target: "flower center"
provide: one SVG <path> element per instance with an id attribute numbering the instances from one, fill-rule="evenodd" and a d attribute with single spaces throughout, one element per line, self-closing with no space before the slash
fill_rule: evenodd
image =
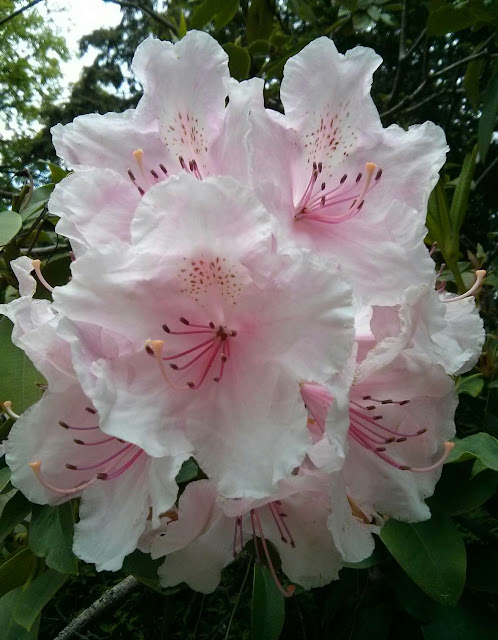
<path id="1" fill-rule="evenodd" d="M 188 330 L 174 331 L 164 323 L 162 329 L 170 336 L 196 336 L 193 340 L 198 340 L 197 336 L 209 337 L 186 349 L 171 355 L 163 355 L 163 341 L 147 341 L 146 350 L 150 355 L 155 356 L 166 382 L 175 388 L 184 388 L 197 389 L 201 387 L 218 359 L 219 365 L 217 375 L 212 378 L 216 382 L 220 382 L 225 372 L 225 366 L 230 357 L 230 344 L 232 339 L 236 337 L 237 331 L 229 329 L 222 325 L 217 326 L 212 322 L 205 324 L 193 324 L 182 316 L 179 321 L 190 328 Z M 185 381 L 186 387 L 180 387 L 167 377 L 164 361 L 169 362 L 169 367 L 178 373 L 189 369 L 192 376 Z"/>
<path id="2" fill-rule="evenodd" d="M 169 174 L 167 169 L 161 162 L 158 166 L 147 167 L 144 158 L 144 153 L 142 149 L 137 149 L 132 153 L 135 163 L 132 170 L 131 166 L 127 172 L 130 179 L 141 195 L 143 196 L 148 188 L 162 181 L 167 178 Z M 188 173 L 194 175 L 197 179 L 202 180 L 202 176 L 196 160 L 191 158 L 187 163 L 181 155 L 177 157 L 181 168 Z"/>
<path id="3" fill-rule="evenodd" d="M 377 185 L 382 175 L 382 169 L 378 169 L 374 177 L 377 167 L 376 163 L 366 163 L 364 172 L 359 172 L 353 181 L 348 174 L 344 174 L 338 182 L 327 184 L 327 180 L 322 174 L 323 166 L 322 162 L 313 162 L 311 175 L 308 183 L 300 200 L 295 206 L 294 220 L 304 219 L 331 224 L 336 224 L 348 220 L 357 215 L 364 205 L 366 195 Z"/>
<path id="4" fill-rule="evenodd" d="M 261 562 L 260 550 L 257 538 L 260 539 L 263 550 L 270 572 L 275 583 L 280 592 L 286 597 L 292 596 L 296 588 L 291 584 L 284 589 L 279 580 L 272 562 L 262 525 L 259 512 L 264 507 L 260 507 L 250 510 L 251 523 L 254 545 L 256 551 L 258 562 Z M 296 546 L 291 533 L 285 521 L 286 515 L 282 509 L 282 504 L 280 500 L 276 500 L 266 504 L 270 512 L 278 530 L 282 541 L 289 544 L 294 548 Z M 235 517 L 235 523 L 233 543 L 233 557 L 235 558 L 239 552 L 241 552 L 244 546 L 243 533 L 242 516 Z"/>
<path id="5" fill-rule="evenodd" d="M 30 466 L 41 484 L 50 490 L 61 494 L 72 495 L 80 492 L 98 480 L 111 480 L 119 477 L 135 464 L 144 452 L 137 446 L 115 437 L 111 436 L 96 440 L 83 440 L 76 438 L 72 441 L 79 446 L 92 447 L 104 447 L 105 453 L 102 453 L 103 458 L 93 462 L 86 464 L 78 464 L 66 463 L 64 467 L 70 471 L 94 471 L 94 475 L 87 480 L 85 480 L 70 488 L 61 488 L 54 485 L 45 478 L 41 470 L 41 460 L 33 461 Z M 81 432 L 90 432 L 100 430 L 100 426 L 73 426 L 60 419 L 59 425 L 65 429 Z M 95 409 L 88 407 L 84 409 L 93 415 L 97 413 Z"/>
<path id="6" fill-rule="evenodd" d="M 401 432 L 385 426 L 382 415 L 374 415 L 370 412 L 379 411 L 382 405 L 394 404 L 400 407 L 409 404 L 409 400 L 395 401 L 391 399 L 377 399 L 365 394 L 360 401 L 351 400 L 349 412 L 350 426 L 348 434 L 355 442 L 375 455 L 391 466 L 403 471 L 420 472 L 428 472 L 436 469 L 444 463 L 454 445 L 448 442 L 444 444 L 445 451 L 439 460 L 433 464 L 426 467 L 415 467 L 400 463 L 386 453 L 389 444 L 405 442 L 411 438 L 417 438 L 427 432 L 427 428 L 424 427 L 412 432 Z M 368 401 L 368 406 L 362 403 Z"/>

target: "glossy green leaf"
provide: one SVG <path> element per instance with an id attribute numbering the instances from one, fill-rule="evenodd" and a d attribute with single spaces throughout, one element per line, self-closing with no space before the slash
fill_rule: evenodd
<path id="1" fill-rule="evenodd" d="M 473 151 L 466 155 L 454 194 L 451 203 L 450 215 L 451 229 L 454 237 L 458 237 L 459 233 L 467 211 L 468 202 L 476 163 L 477 151 L 477 146 L 474 147 Z"/>
<path id="2" fill-rule="evenodd" d="M 473 108 L 477 110 L 480 105 L 480 76 L 483 65 L 483 60 L 480 58 L 470 62 L 467 67 L 463 82 L 466 95 Z"/>
<path id="3" fill-rule="evenodd" d="M 22 219 L 20 215 L 13 211 L 0 211 L 0 247 L 6 245 L 14 238 L 21 228 L 22 224 Z"/>
<path id="4" fill-rule="evenodd" d="M 478 373 L 473 375 L 467 376 L 461 376 L 456 380 L 455 387 L 455 391 L 459 394 L 467 394 L 473 397 L 477 397 L 483 389 L 484 383 L 483 375 Z"/>
<path id="5" fill-rule="evenodd" d="M 239 0 L 205 0 L 192 12 L 191 23 L 191 28 L 196 29 L 201 29 L 210 22 L 213 22 L 215 29 L 220 29 L 227 25 L 234 17 L 239 7 Z"/>
<path id="6" fill-rule="evenodd" d="M 474 611 L 467 607 L 459 607 L 455 609 L 450 609 L 441 607 L 435 619 L 428 624 L 422 627 L 424 640 L 496 640 L 497 634 L 497 629 L 496 620 L 484 612 L 478 611 Z"/>
<path id="7" fill-rule="evenodd" d="M 247 42 L 251 43 L 256 40 L 268 39 L 272 32 L 274 24 L 274 11 L 271 0 L 252 0 L 247 13 Z"/>
<path id="8" fill-rule="evenodd" d="M 27 631 L 31 630 L 43 608 L 64 584 L 69 577 L 50 569 L 43 573 L 25 587 L 19 590 L 12 613 L 12 616 L 16 623 L 24 627 Z"/>
<path id="9" fill-rule="evenodd" d="M 21 590 L 18 588 L 9 592 L 0 599 L 0 628 L 2 631 L 1 640 L 34 640 L 38 637 L 39 617 L 37 618 L 29 631 L 15 621 L 13 617 L 13 611 L 20 597 Z"/>
<path id="10" fill-rule="evenodd" d="M 448 459 L 448 462 L 460 462 L 477 457 L 487 468 L 498 472 L 498 440 L 489 434 L 481 432 L 467 437 L 463 439 L 455 439 L 455 446 Z"/>
<path id="11" fill-rule="evenodd" d="M 0 494 L 7 487 L 10 481 L 11 473 L 9 466 L 5 466 L 0 469 Z"/>
<path id="12" fill-rule="evenodd" d="M 183 38 L 186 34 L 188 30 L 187 24 L 184 12 L 182 11 L 180 15 L 178 34 L 180 38 Z"/>
<path id="13" fill-rule="evenodd" d="M 440 8 L 430 14 L 427 27 L 429 35 L 440 36 L 467 28 L 473 25 L 474 21 L 474 17 L 468 6 L 462 6 L 460 7 L 450 4 Z"/>
<path id="14" fill-rule="evenodd" d="M 0 517 L 0 541 L 2 541 L 11 533 L 15 526 L 22 522 L 27 517 L 31 510 L 31 504 L 20 491 L 17 491 L 8 501 L 2 511 Z"/>
<path id="15" fill-rule="evenodd" d="M 38 559 L 28 548 L 24 548 L 6 560 L 0 567 L 0 597 L 12 590 L 24 584 L 36 570 L 38 563 Z"/>
<path id="16" fill-rule="evenodd" d="M 277 588 L 273 580 L 270 572 L 268 568 L 258 563 L 254 565 L 254 574 L 251 610 L 251 622 L 252 636 L 253 640 L 277 640 L 280 636 L 281 631 L 285 620 L 285 607 L 284 598 Z"/>
<path id="17" fill-rule="evenodd" d="M 395 559 L 417 585 L 434 600 L 442 604 L 453 606 L 458 602 L 465 583 L 466 563 L 466 552 L 462 537 L 449 517 L 435 511 L 430 520 L 411 524 L 399 522 L 392 519 L 388 520 L 381 532 L 381 539 Z"/>
<path id="18" fill-rule="evenodd" d="M 309 2 L 305 0 L 289 0 L 288 4 L 290 9 L 302 20 L 306 22 L 313 23 L 317 20 L 314 12 Z"/>
<path id="19" fill-rule="evenodd" d="M 11 400 L 13 410 L 17 413 L 21 413 L 39 399 L 43 393 L 36 383 L 45 381 L 23 351 L 14 345 L 11 340 L 12 324 L 9 319 L 4 316 L 0 316 L 0 401 Z"/>
<path id="20" fill-rule="evenodd" d="M 494 69 L 486 89 L 483 96 L 483 103 L 482 114 L 479 120 L 478 129 L 478 141 L 480 160 L 484 163 L 491 141 L 495 127 L 498 111 L 498 63 L 495 63 Z"/>
<path id="21" fill-rule="evenodd" d="M 175 479 L 177 484 L 185 483 L 195 479 L 199 473 L 199 468 L 197 464 L 192 457 L 184 462 L 180 470 Z"/>
<path id="22" fill-rule="evenodd" d="M 246 48 L 244 48 L 231 43 L 229 43 L 223 46 L 229 57 L 229 68 L 231 76 L 240 81 L 248 78 L 251 64 L 251 58 Z"/>
<path id="23" fill-rule="evenodd" d="M 51 176 L 52 182 L 55 184 L 59 183 L 62 180 L 70 173 L 58 165 L 50 162 L 48 164 Z"/>
<path id="24" fill-rule="evenodd" d="M 29 529 L 28 543 L 33 552 L 38 556 L 46 559 L 47 566 L 61 573 L 77 574 L 78 570 L 77 559 L 72 552 L 74 521 L 71 502 L 68 502 L 58 506 L 42 505 L 33 505 L 32 512 L 32 517 Z"/>
<path id="25" fill-rule="evenodd" d="M 493 496 L 498 486 L 498 472 L 488 469 L 474 476 L 471 463 L 465 464 L 448 464 L 444 466 L 443 473 L 437 485 L 435 493 L 427 502 L 432 511 L 433 505 L 437 506 L 437 510 L 450 515 L 457 515 L 465 513 L 477 508 L 483 504 Z"/>

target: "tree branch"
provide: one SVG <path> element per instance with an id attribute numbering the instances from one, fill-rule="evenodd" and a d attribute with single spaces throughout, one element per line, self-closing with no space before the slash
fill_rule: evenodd
<path id="1" fill-rule="evenodd" d="M 405 57 L 405 42 L 406 20 L 406 0 L 403 1 L 402 9 L 398 56 L 398 60 L 394 79 L 391 91 L 386 104 L 387 107 L 393 102 L 398 92 L 401 76 L 402 67 Z"/>
<path id="2" fill-rule="evenodd" d="M 155 21 L 159 23 L 163 26 L 169 29 L 177 36 L 179 36 L 177 27 L 170 21 L 154 11 L 137 3 L 124 0 L 104 0 L 104 2 L 116 4 L 122 7 L 130 8 L 138 10 L 142 12 L 147 15 Z"/>
<path id="3" fill-rule="evenodd" d="M 85 610 L 64 629 L 56 636 L 55 640 L 68 640 L 75 636 L 79 636 L 79 632 L 91 623 L 110 607 L 115 605 L 122 600 L 134 590 L 141 583 L 132 576 L 129 576 L 105 593 L 96 601 Z"/>
<path id="4" fill-rule="evenodd" d="M 434 78 L 444 74 L 460 65 L 478 58 L 488 55 L 488 51 L 484 50 L 461 59 L 436 72 L 429 73 L 429 78 Z"/>
<path id="5" fill-rule="evenodd" d="M 15 11 L 11 14 L 0 20 L 0 26 L 1 26 L 24 12 L 37 4 L 43 0 L 32 0 L 31 2 Z"/>

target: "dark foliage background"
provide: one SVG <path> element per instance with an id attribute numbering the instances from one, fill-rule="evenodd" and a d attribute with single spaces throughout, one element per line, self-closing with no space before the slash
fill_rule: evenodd
<path id="1" fill-rule="evenodd" d="M 11 17 L 16 10 L 36 3 L 3 1 L 0 10 L 0 102 L 8 117 L 3 124 L 11 133 L 0 140 L 0 247 L 0 294 L 8 301 L 16 284 L 8 262 L 25 253 L 42 258 L 47 279 L 58 285 L 67 281 L 69 270 L 68 246 L 54 232 L 55 220 L 47 216 L 46 203 L 53 185 L 65 175 L 54 154 L 49 129 L 58 122 L 67 123 L 79 114 L 123 110 L 137 104 L 141 90 L 131 77 L 130 66 L 135 48 L 148 35 L 175 41 L 192 28 L 206 30 L 222 44 L 229 55 L 232 75 L 239 79 L 260 75 L 266 80 L 265 97 L 267 106 L 280 110 L 279 87 L 285 60 L 321 34 L 333 38 L 341 53 L 358 44 L 374 48 L 385 59 L 374 80 L 373 95 L 385 126 L 395 122 L 404 127 L 430 119 L 444 128 L 451 151 L 429 207 L 427 244 L 437 241 L 436 263 L 447 265 L 442 275 L 452 291 L 466 290 L 477 267 L 489 272 L 479 301 L 487 332 L 484 353 L 474 371 L 455 381 L 461 398 L 456 420 L 460 441 L 431 502 L 433 520 L 413 526 L 389 521 L 371 559 L 341 572 L 341 580 L 321 589 L 298 593 L 285 603 L 285 620 L 279 613 L 282 606 L 277 594 L 253 581 L 254 559 L 250 549 L 225 571 L 221 587 L 208 597 L 184 588 L 163 591 L 156 585 L 155 564 L 138 552 L 128 558 L 122 574 L 96 574 L 91 566 L 76 563 L 70 552 L 73 518 L 77 517 L 77 505 L 37 509 L 28 520 L 32 506 L 11 488 L 7 467 L 0 467 L 0 539 L 3 543 L 0 572 L 0 621 L 6 640 L 48 640 L 126 574 L 136 576 L 141 582 L 124 601 L 118 602 L 74 637 L 93 639 L 277 639 L 306 640 L 329 638 L 336 640 L 490 640 L 498 637 L 498 335 L 498 203 L 496 186 L 498 175 L 498 145 L 492 141 L 498 110 L 498 2 L 494 0 L 339 0 L 173 0 L 158 4 L 155 0 L 111 1 L 121 6 L 121 23 L 115 28 L 99 29 L 80 40 L 82 54 L 92 45 L 99 51 L 94 63 L 84 69 L 66 101 L 58 101 L 59 60 L 68 54 L 63 41 L 46 26 L 34 6 L 19 16 Z M 9 397 L 22 410 L 39 397 L 38 376 L 10 343 L 10 327 L 5 320 L 0 321 L 0 400 Z M 5 61 L 33 42 L 46 63 L 38 68 L 32 56 L 14 68 Z M 40 541 L 36 522 L 45 517 L 47 540 Z M 28 620 L 17 612 L 21 599 L 33 614 Z M 29 586 L 46 579 L 42 598 Z M 11 423 L 0 424 L 0 438 L 5 438 Z M 254 589 L 254 601 L 269 605 L 250 608 Z M 261 635 L 261 620 L 271 622 Z"/>

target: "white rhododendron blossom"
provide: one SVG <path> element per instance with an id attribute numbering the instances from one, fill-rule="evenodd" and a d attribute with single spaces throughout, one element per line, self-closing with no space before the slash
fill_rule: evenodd
<path id="1" fill-rule="evenodd" d="M 447 148 L 443 131 L 431 123 L 412 127 L 406 132 L 394 125 L 384 130 L 369 92 L 373 73 L 382 60 L 370 48 L 358 47 L 341 56 L 330 39 L 323 37 L 314 41 L 286 63 L 281 89 L 284 116 L 255 105 L 251 113 L 252 128 L 249 137 L 255 191 L 268 209 L 276 216 L 276 235 L 281 242 L 309 246 L 339 262 L 354 285 L 355 295 L 370 304 L 396 304 L 407 282 L 416 283 L 431 274 L 432 266 L 423 243 L 428 196 L 438 179 L 438 172 L 444 162 Z"/>
<path id="2" fill-rule="evenodd" d="M 71 344 L 61 337 L 61 325 L 64 321 L 52 308 L 48 301 L 31 299 L 37 283 L 30 275 L 30 260 L 23 257 L 11 264 L 20 278 L 21 289 L 26 295 L 0 308 L 13 321 L 16 343 L 28 354 L 45 376 L 48 386 L 42 398 L 20 416 L 16 416 L 8 403 L 7 408 L 16 421 L 10 432 L 6 447 L 6 460 L 12 471 L 11 482 L 33 502 L 43 504 L 60 504 L 75 496 L 81 496 L 80 519 L 75 528 L 74 551 L 81 558 L 96 565 L 99 570 L 119 570 L 125 556 L 133 551 L 149 517 L 159 523 L 159 515 L 175 503 L 178 488 L 174 480 L 182 464 L 191 454 L 187 451 L 174 457 L 152 458 L 135 445 L 103 433 L 98 427 L 99 415 L 84 393 L 71 367 Z M 32 286 L 23 288 L 23 279 Z"/>
<path id="3" fill-rule="evenodd" d="M 56 505 L 80 497 L 73 549 L 77 556 L 103 570 L 117 570 L 136 547 L 162 561 L 158 576 L 164 588 L 184 583 L 206 594 L 217 588 L 223 568 L 249 548 L 270 571 L 281 594 L 291 596 L 296 583 L 307 590 L 337 579 L 342 565 L 367 558 L 387 517 L 414 523 L 431 517 L 425 499 L 431 496 L 451 449 L 457 401 L 452 378 L 474 367 L 485 337 L 474 298 L 485 275 L 477 270 L 475 284 L 463 295 L 450 294 L 434 274 L 434 264 L 424 242 L 428 198 L 448 151 L 443 132 L 431 122 L 405 130 L 395 126 L 384 129 L 369 93 L 373 74 L 382 60 L 371 50 L 359 46 L 342 56 L 328 38 L 318 38 L 286 63 L 281 92 L 285 115 L 265 109 L 260 78 L 239 83 L 229 77 L 227 53 L 205 33 L 191 32 L 175 44 L 148 38 L 137 50 L 132 67 L 145 92 L 136 109 L 124 113 L 90 114 L 53 128 L 54 145 L 61 159 L 74 171 L 56 186 L 49 202 L 50 213 L 58 217 L 56 231 L 71 242 L 71 280 L 54 288 L 40 261 L 24 255 L 11 263 L 21 294 L 0 309 L 14 323 L 12 337 L 45 379 L 43 397 L 19 417 L 9 398 L 1 398 L 3 412 L 15 421 L 4 447 L 13 482 L 33 503 Z M 52 301 L 40 298 L 35 277 L 52 295 Z M 194 472 L 186 481 L 181 465 L 190 459 Z"/>

